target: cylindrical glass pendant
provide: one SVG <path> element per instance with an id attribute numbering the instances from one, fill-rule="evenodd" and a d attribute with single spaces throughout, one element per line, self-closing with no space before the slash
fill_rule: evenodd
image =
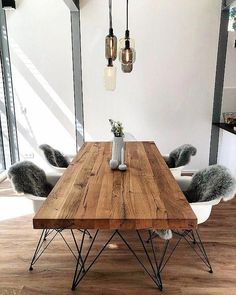
<path id="1" fill-rule="evenodd" d="M 117 55 L 117 37 L 113 35 L 111 36 L 112 35 L 107 35 L 105 41 L 105 55 L 106 59 L 110 59 L 110 58 L 114 61 L 116 59 Z"/>
<path id="2" fill-rule="evenodd" d="M 133 63 L 135 62 L 136 58 L 136 51 L 132 48 L 122 48 L 120 51 L 119 55 L 119 59 L 120 61 L 122 66 L 121 67 L 123 72 L 126 73 L 130 73 L 132 71 L 133 67 Z"/>
<path id="3" fill-rule="evenodd" d="M 109 65 L 105 68 L 104 73 L 104 81 L 105 89 L 109 91 L 114 91 L 116 87 L 116 67 L 112 65 Z"/>
<path id="4" fill-rule="evenodd" d="M 121 49 L 120 53 L 120 57 L 119 57 L 122 64 L 127 64 L 134 63 L 136 58 L 136 54 L 134 49 L 132 48 L 125 48 Z"/>

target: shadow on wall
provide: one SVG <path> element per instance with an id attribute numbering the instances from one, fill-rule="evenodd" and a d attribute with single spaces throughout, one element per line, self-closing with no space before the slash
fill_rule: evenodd
<path id="1" fill-rule="evenodd" d="M 11 38 L 10 45 L 15 54 L 15 58 L 14 65 L 18 64 L 17 65 L 17 69 L 27 82 L 29 85 L 40 98 L 45 105 L 52 113 L 52 114 L 65 129 L 70 133 L 71 127 L 74 128 L 74 115 L 65 104 L 58 94 L 56 92 L 49 84 L 48 82 L 37 69 L 30 59 L 29 59 L 15 42 Z"/>
<path id="2" fill-rule="evenodd" d="M 22 135 L 27 142 L 37 154 L 39 156 L 42 158 L 42 156 L 39 152 L 38 148 L 38 144 L 36 138 L 30 125 L 30 123 L 25 113 L 25 120 L 27 123 L 27 128 L 25 128 L 17 119 L 17 125 L 18 133 Z M 5 107 L 2 101 L 0 101 L 0 114 L 3 115 L 4 113 L 4 109 Z M 8 141 L 8 136 L 7 132 L 4 132 L 8 129 L 4 128 L 6 129 L 3 129 L 3 136 L 6 141 Z M 16 91 L 15 92 L 15 98 L 18 99 L 18 97 Z"/>
<path id="3" fill-rule="evenodd" d="M 14 53 L 14 58 L 12 61 L 13 74 L 17 75 L 21 83 L 20 84 L 21 89 L 18 90 L 19 80 L 17 87 L 15 82 L 14 84 L 15 88 L 14 90 L 16 103 L 18 106 L 17 123 L 18 131 L 24 140 L 37 154 L 41 159 L 41 154 L 39 153 L 38 146 L 40 144 L 44 141 L 39 139 L 44 132 L 50 136 L 52 134 L 65 144 L 65 134 L 68 141 L 69 139 L 68 145 L 74 142 L 74 134 L 70 131 L 75 130 L 75 116 L 62 100 L 62 99 L 38 70 L 29 58 L 24 53 L 14 40 L 10 40 L 10 46 Z M 27 106 L 34 109 L 33 115 L 31 114 L 31 120 L 27 115 Z M 54 128 L 50 124 L 46 125 L 45 122 L 50 121 L 51 119 L 54 124 Z M 42 126 L 41 122 L 44 122 L 44 127 Z"/>

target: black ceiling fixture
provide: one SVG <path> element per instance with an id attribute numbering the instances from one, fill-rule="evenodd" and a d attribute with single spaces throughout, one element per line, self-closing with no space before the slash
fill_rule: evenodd
<path id="1" fill-rule="evenodd" d="M 16 4 L 15 0 L 2 0 L 2 8 L 5 9 L 16 9 Z"/>
<path id="2" fill-rule="evenodd" d="M 105 40 L 105 56 L 108 61 L 108 63 L 104 71 L 104 81 L 105 89 L 110 91 L 114 91 L 116 87 L 116 68 L 113 64 L 113 61 L 116 59 L 117 55 L 117 38 L 114 34 L 113 32 L 112 13 L 112 0 L 108 0 L 109 8 L 109 33 L 106 37 Z"/>
<path id="3" fill-rule="evenodd" d="M 133 69 L 133 65 L 136 59 L 136 52 L 134 48 L 134 42 L 131 38 L 130 40 L 129 21 L 129 4 L 128 0 L 126 0 L 126 25 L 125 38 L 122 38 L 121 43 L 123 43 L 123 45 L 120 50 L 119 57 L 122 67 L 121 67 L 123 72 L 126 73 L 130 73 Z"/>

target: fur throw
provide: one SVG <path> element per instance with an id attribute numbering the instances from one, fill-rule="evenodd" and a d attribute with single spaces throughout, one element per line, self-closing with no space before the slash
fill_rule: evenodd
<path id="1" fill-rule="evenodd" d="M 236 179 L 232 175 L 229 170 L 225 167 L 220 165 L 212 165 L 196 173 L 193 177 L 188 191 L 184 192 L 187 199 L 190 203 L 197 202 L 201 202 L 214 200 L 222 197 L 225 202 L 235 197 L 236 189 Z"/>
<path id="2" fill-rule="evenodd" d="M 40 145 L 39 148 L 43 151 L 46 158 L 51 165 L 54 166 L 62 168 L 66 168 L 70 165 L 69 164 L 67 160 L 62 154 L 60 151 L 53 149 L 50 145 L 44 144 L 42 145 Z"/>
<path id="3" fill-rule="evenodd" d="M 175 168 L 186 165 L 190 162 L 191 156 L 195 156 L 197 152 L 197 149 L 193 146 L 189 144 L 185 144 L 183 145 L 178 147 L 170 153 L 169 157 L 166 161 L 167 164 L 169 168 Z"/>
<path id="4" fill-rule="evenodd" d="M 53 186 L 49 183 L 47 181 L 45 172 L 33 163 L 29 161 L 25 161 L 14 164 L 10 167 L 8 171 L 8 177 L 12 183 L 13 186 L 18 193 L 22 193 L 31 194 L 35 196 L 43 197 L 47 197 L 51 190 L 52 190 Z"/>

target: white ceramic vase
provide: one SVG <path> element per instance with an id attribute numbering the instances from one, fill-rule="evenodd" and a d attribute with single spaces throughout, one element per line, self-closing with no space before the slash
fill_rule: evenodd
<path id="1" fill-rule="evenodd" d="M 110 167 L 113 169 L 117 169 L 119 165 L 121 162 L 121 153 L 122 149 L 124 146 L 124 138 L 122 137 L 114 137 L 112 147 L 112 158 L 110 162 Z"/>

